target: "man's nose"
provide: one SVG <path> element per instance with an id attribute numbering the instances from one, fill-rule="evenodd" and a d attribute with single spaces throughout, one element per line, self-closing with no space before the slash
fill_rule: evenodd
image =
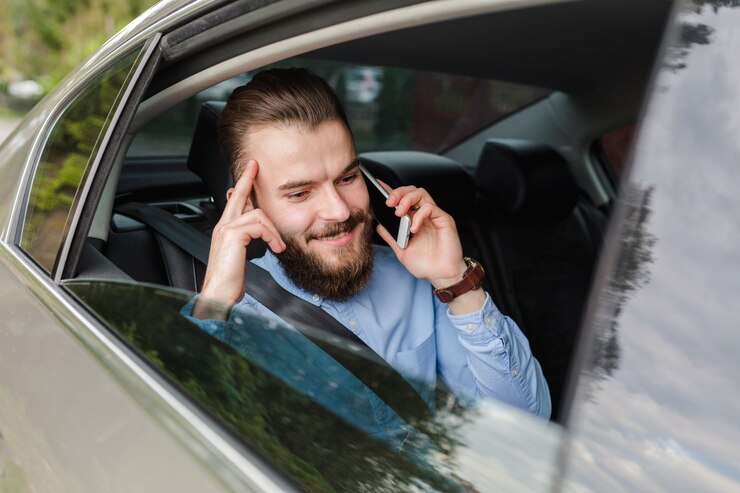
<path id="1" fill-rule="evenodd" d="M 342 222 L 349 218 L 351 211 L 348 203 L 335 187 L 331 187 L 325 194 L 321 209 L 321 219 L 328 221 Z"/>

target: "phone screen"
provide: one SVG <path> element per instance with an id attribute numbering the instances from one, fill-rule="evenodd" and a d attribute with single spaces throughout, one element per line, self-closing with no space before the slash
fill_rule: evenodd
<path id="1" fill-rule="evenodd" d="M 377 221 L 384 226 L 397 241 L 402 248 L 406 247 L 409 238 L 408 233 L 410 225 L 410 219 L 408 215 L 401 217 L 395 216 L 395 209 L 385 204 L 386 197 L 368 177 L 368 171 L 363 168 L 363 178 L 366 183 L 370 197 L 370 201 L 373 212 Z"/>

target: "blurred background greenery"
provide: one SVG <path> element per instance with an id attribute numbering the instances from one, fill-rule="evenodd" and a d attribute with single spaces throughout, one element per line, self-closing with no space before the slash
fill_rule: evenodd
<path id="1" fill-rule="evenodd" d="M 18 118 L 55 85 L 71 70 L 92 53 L 107 39 L 142 12 L 158 1 L 156 0 L 0 0 L 0 118 Z"/>

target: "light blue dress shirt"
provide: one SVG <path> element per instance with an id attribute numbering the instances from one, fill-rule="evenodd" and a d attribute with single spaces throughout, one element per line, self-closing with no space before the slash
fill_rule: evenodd
<path id="1" fill-rule="evenodd" d="M 280 286 L 304 300 L 320 307 L 354 333 L 410 382 L 422 382 L 427 385 L 417 387 L 427 401 L 431 402 L 431 392 L 423 390 L 434 386 L 439 376 L 456 395 L 465 398 L 488 397 L 502 401 L 545 418 L 551 415 L 551 403 L 548 388 L 539 364 L 531 353 L 527 339 L 515 323 L 498 310 L 487 293 L 485 303 L 479 311 L 464 315 L 454 315 L 433 294 L 433 288 L 427 281 L 414 278 L 400 263 L 389 247 L 375 246 L 372 278 L 364 289 L 347 302 L 331 301 L 297 287 L 286 275 L 274 254 L 268 251 L 263 257 L 252 261 L 269 272 Z M 246 293 L 242 300 L 235 305 L 231 318 L 244 309 L 276 321 L 280 318 Z"/>

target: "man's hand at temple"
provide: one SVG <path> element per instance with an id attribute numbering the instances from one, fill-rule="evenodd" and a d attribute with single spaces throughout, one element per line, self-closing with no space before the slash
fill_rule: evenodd
<path id="1" fill-rule="evenodd" d="M 221 303 L 227 307 L 241 299 L 244 293 L 244 280 L 246 265 L 246 247 L 254 238 L 261 238 L 273 252 L 279 253 L 285 250 L 286 246 L 274 225 L 260 209 L 254 207 L 251 197 L 254 181 L 258 171 L 258 163 L 251 159 L 247 164 L 244 172 L 233 188 L 228 191 L 228 200 L 221 218 L 213 230 L 207 269 L 203 287 L 200 294 L 201 298 Z M 198 318 L 208 318 L 213 315 L 205 303 L 197 303 L 192 314 Z"/>

